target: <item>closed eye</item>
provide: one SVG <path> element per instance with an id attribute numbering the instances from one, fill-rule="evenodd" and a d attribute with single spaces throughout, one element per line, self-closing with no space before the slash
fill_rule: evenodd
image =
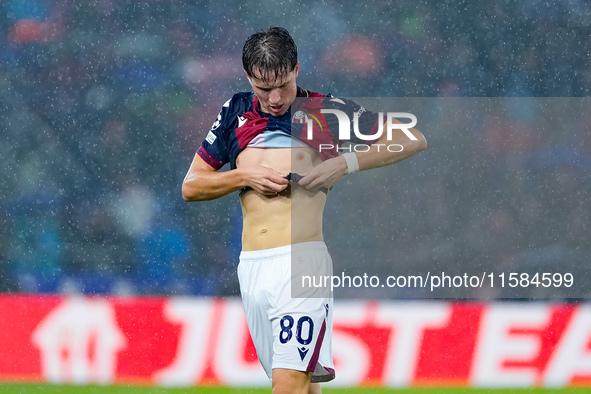
<path id="1" fill-rule="evenodd" d="M 268 92 L 276 88 L 281 89 L 285 88 L 288 84 L 289 83 L 286 83 L 282 85 L 277 87 L 268 88 L 256 87 L 260 90 L 264 92 Z"/>

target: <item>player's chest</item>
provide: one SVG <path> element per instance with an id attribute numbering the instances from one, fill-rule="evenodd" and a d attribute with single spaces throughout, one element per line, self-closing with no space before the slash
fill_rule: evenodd
<path id="1" fill-rule="evenodd" d="M 246 147 L 238 156 L 236 162 L 238 167 L 256 166 L 256 165 L 269 167 L 278 171 L 282 171 L 302 173 L 311 169 L 321 161 L 318 154 L 311 147 L 297 148 L 258 148 Z"/>

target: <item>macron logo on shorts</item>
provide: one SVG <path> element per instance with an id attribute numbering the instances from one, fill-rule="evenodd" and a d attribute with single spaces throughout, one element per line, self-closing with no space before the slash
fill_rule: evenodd
<path id="1" fill-rule="evenodd" d="M 300 355 L 302 362 L 306 356 L 307 353 L 309 349 L 304 348 L 306 347 L 297 348 Z"/>

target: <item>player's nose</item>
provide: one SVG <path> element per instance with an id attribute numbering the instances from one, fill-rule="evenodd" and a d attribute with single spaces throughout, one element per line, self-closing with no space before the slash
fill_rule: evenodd
<path id="1" fill-rule="evenodd" d="M 269 95 L 269 101 L 271 105 L 280 104 L 281 102 L 281 93 L 279 89 L 272 89 Z"/>

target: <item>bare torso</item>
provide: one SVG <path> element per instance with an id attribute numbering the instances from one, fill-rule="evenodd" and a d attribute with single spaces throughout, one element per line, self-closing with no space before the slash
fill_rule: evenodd
<path id="1" fill-rule="evenodd" d="M 321 191 L 311 192 L 291 182 L 287 189 L 275 196 L 271 197 L 260 195 L 251 189 L 241 193 L 241 203 L 243 214 L 243 225 L 242 250 L 256 250 L 267 249 L 301 242 L 316 241 L 322 241 L 322 215 L 327 195 Z M 309 147 L 297 148 L 252 148 L 248 147 L 238 155 L 236 163 L 238 168 L 245 168 L 256 165 L 270 167 L 280 172 L 301 174 L 307 172 L 322 161 L 314 149 Z"/>

